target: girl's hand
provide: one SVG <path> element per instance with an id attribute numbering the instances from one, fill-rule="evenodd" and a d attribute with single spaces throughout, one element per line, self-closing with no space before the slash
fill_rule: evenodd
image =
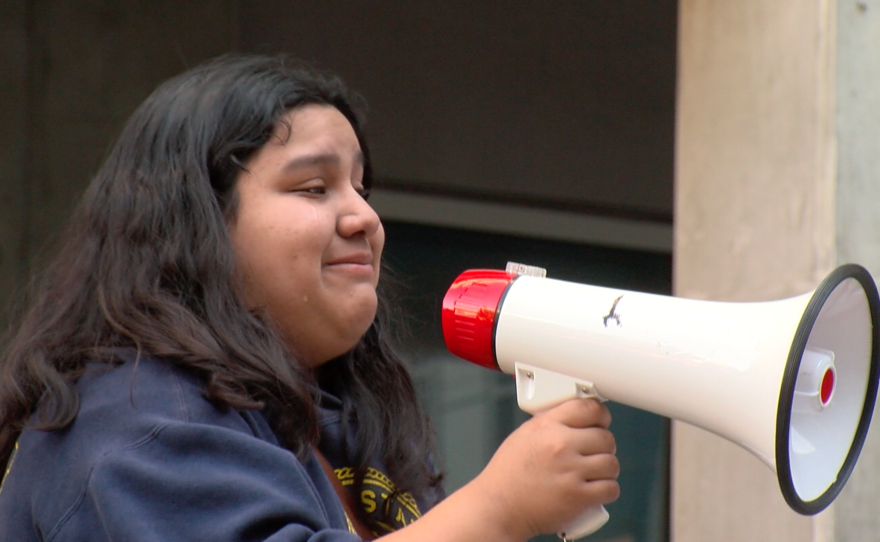
<path id="1" fill-rule="evenodd" d="M 560 531 L 589 507 L 612 502 L 619 497 L 619 487 L 616 480 L 619 473 L 614 437 L 608 430 L 611 414 L 604 405 L 593 399 L 574 399 L 542 412 L 523 424 L 504 441 L 482 473 L 472 481 L 468 489 L 482 495 L 486 505 L 494 514 L 493 520 L 507 527 L 513 540 L 525 540 L 533 536 Z"/>

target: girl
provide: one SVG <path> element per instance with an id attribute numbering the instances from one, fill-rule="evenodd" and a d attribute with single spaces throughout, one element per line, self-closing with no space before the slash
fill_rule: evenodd
<path id="1" fill-rule="evenodd" d="M 0 463 L 8 466 L 0 493 L 0 531 L 7 540 L 230 540 L 354 540 L 385 536 L 390 540 L 525 540 L 539 533 L 554 532 L 587 507 L 616 499 L 618 466 L 607 408 L 592 400 L 571 401 L 534 418 L 510 435 L 478 478 L 441 502 L 440 478 L 431 467 L 431 434 L 406 371 L 387 340 L 389 306 L 379 282 L 384 233 L 378 217 L 366 201 L 372 181 L 370 156 L 355 105 L 340 81 L 277 58 L 226 56 L 164 83 L 135 113 L 78 207 L 59 253 L 7 345 L 0 369 Z"/>

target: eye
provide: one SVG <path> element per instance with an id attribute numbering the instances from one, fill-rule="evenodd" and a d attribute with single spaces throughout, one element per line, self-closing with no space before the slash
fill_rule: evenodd
<path id="1" fill-rule="evenodd" d="M 368 188 L 358 188 L 360 189 L 356 189 L 357 193 L 365 200 L 368 200 L 370 195 L 370 189 Z"/>
<path id="2" fill-rule="evenodd" d="M 309 181 L 297 184 L 289 189 L 289 192 L 317 196 L 326 194 L 327 188 L 323 180 L 321 179 L 313 179 Z"/>

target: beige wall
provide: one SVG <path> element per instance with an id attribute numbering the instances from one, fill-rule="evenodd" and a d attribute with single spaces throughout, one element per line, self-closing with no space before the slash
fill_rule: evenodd
<path id="1" fill-rule="evenodd" d="M 731 2 L 716 0 L 682 0 L 680 15 L 676 148 L 675 257 L 675 289 L 680 296 L 742 301 L 788 296 L 811 289 L 834 266 L 834 206 L 833 81 L 834 25 L 822 2 L 742 0 Z"/>
<path id="2" fill-rule="evenodd" d="M 783 298 L 811 289 L 834 265 L 833 132 L 829 130 L 833 119 L 832 89 L 833 28 L 822 3 L 700 0 L 681 0 L 680 9 L 675 195 L 674 288 L 677 296 L 728 301 L 750 301 Z M 720 540 L 727 542 L 813 540 L 813 522 L 792 512 L 781 497 L 774 474 L 749 453 L 714 436 L 681 423 L 673 423 L 671 539 L 677 542 Z"/>
<path id="3" fill-rule="evenodd" d="M 837 187 L 836 196 L 837 258 L 840 263 L 854 261 L 865 266 L 880 279 L 880 167 L 880 153 L 877 146 L 880 141 L 880 0 L 863 0 L 859 2 L 838 2 L 837 107 Z M 877 539 L 880 528 L 880 518 L 875 505 L 880 499 L 880 418 L 875 417 L 865 448 L 848 484 L 834 505 L 834 542 L 860 542 Z"/>
<path id="4" fill-rule="evenodd" d="M 880 204 L 880 172 L 876 150 L 879 123 L 864 120 L 878 117 L 878 16 L 880 2 L 841 2 L 681 0 L 680 9 L 675 194 L 674 288 L 678 296 L 731 301 L 748 301 L 787 297 L 812 289 L 838 262 L 857 261 L 875 272 L 880 271 L 875 216 Z M 772 472 L 747 452 L 697 429 L 679 423 L 673 424 L 672 495 L 672 541 L 677 542 L 704 541 L 860 541 L 876 539 L 878 528 L 874 505 L 880 471 L 875 446 L 869 441 L 855 475 L 837 503 L 814 519 L 796 515 L 785 505 Z"/>

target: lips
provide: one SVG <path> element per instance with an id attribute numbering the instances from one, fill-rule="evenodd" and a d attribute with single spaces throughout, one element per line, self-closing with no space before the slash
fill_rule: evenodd
<path id="1" fill-rule="evenodd" d="M 332 259 L 324 264 L 326 266 L 342 266 L 347 265 L 368 266 L 372 267 L 373 261 L 372 254 L 367 252 L 360 252 L 356 253 L 353 253 Z"/>

